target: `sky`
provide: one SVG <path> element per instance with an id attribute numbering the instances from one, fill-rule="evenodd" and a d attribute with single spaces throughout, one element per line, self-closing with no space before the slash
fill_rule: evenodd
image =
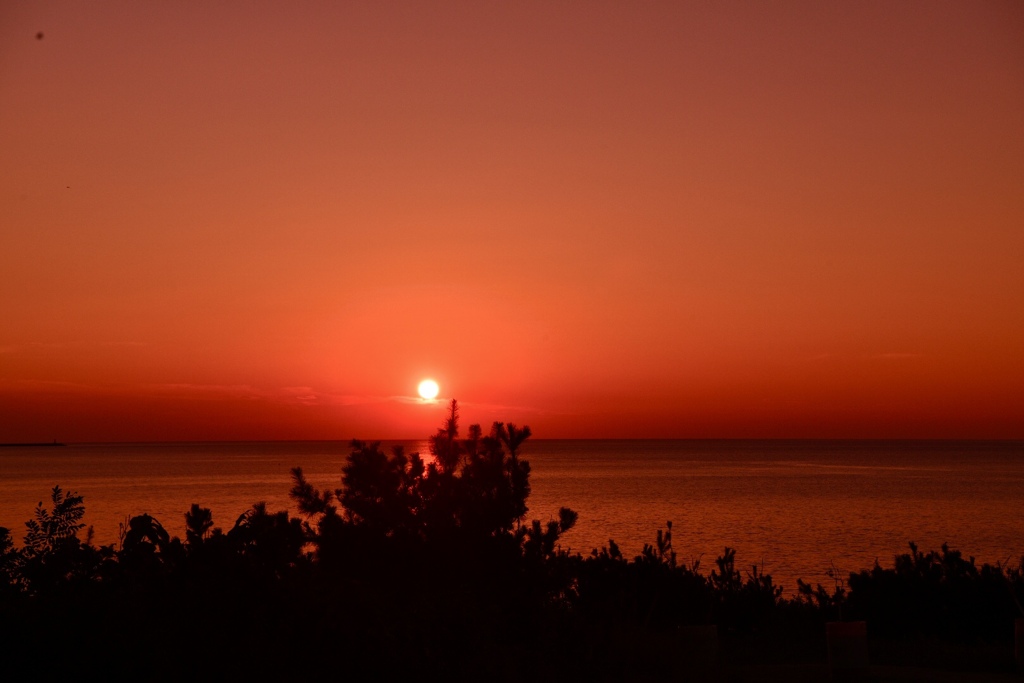
<path id="1" fill-rule="evenodd" d="M 0 2 L 0 442 L 400 438 L 423 438 L 439 426 L 446 399 L 458 398 L 464 422 L 529 424 L 538 438 L 1024 438 L 1024 4 L 1017 2 L 388 2 Z M 425 376 L 438 380 L 441 401 L 417 399 L 416 386 Z"/>

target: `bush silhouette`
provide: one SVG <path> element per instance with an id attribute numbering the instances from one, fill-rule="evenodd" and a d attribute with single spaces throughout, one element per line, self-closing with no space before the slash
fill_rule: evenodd
<path id="1" fill-rule="evenodd" d="M 898 642 L 930 637 L 942 643 L 988 643 L 1006 653 L 1024 594 L 1022 566 L 981 565 L 947 547 L 926 554 L 913 545 L 887 568 L 879 566 L 853 574 L 832 591 L 801 583 L 792 599 L 756 566 L 740 571 L 733 548 L 726 548 L 708 574 L 678 561 L 670 523 L 636 556 L 628 559 L 614 541 L 586 557 L 561 550 L 560 539 L 577 521 L 577 513 L 563 506 L 547 520 L 529 519 L 530 464 L 520 456 L 531 429 L 497 421 L 486 434 L 477 424 L 460 434 L 458 403 L 452 401 L 443 424 L 430 439 L 430 455 L 383 449 L 379 442 L 352 441 L 336 490 L 318 490 L 294 467 L 290 493 L 299 517 L 255 503 L 225 532 L 214 526 L 213 511 L 195 503 L 184 513 L 185 541 L 172 537 L 154 517 L 143 514 L 127 520 L 119 547 L 94 547 L 83 529 L 84 499 L 54 486 L 48 506 L 38 505 L 19 548 L 8 529 L 0 529 L 0 641 L 21 655 L 14 673 L 39 673 L 44 663 L 116 679 L 295 678 L 301 675 L 375 679 L 384 669 L 393 675 L 455 680 L 619 680 L 665 678 L 687 668 L 673 654 L 687 626 L 714 626 L 731 661 L 797 657 L 824 660 L 824 621 L 840 618 L 867 620 L 871 639 Z M 113 645 L 118 656 L 100 661 L 92 655 Z"/>

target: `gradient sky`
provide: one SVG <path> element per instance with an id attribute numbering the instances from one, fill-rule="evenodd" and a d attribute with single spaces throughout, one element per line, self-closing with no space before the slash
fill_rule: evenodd
<path id="1" fill-rule="evenodd" d="M 529 423 L 537 437 L 1024 437 L 1024 4 L 1017 2 L 512 3 L 44 2 L 0 2 L 0 441 L 426 437 L 440 422 L 442 407 L 413 399 L 420 378 L 437 378 L 443 397 L 459 398 L 465 421 Z"/>

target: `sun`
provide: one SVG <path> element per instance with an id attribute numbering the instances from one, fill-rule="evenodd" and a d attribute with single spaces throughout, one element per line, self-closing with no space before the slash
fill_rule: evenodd
<path id="1" fill-rule="evenodd" d="M 423 399 L 430 400 L 436 398 L 439 392 L 439 386 L 436 381 L 429 379 L 425 379 L 418 384 L 418 393 Z"/>

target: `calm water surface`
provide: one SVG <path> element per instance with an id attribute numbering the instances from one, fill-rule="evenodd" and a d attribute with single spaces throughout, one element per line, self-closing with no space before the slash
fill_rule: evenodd
<path id="1" fill-rule="evenodd" d="M 912 540 L 927 550 L 946 542 L 983 562 L 1018 562 L 1024 550 L 1024 442 L 710 441 L 583 441 L 535 440 L 523 446 L 532 468 L 529 518 L 552 519 L 563 504 L 579 512 L 579 525 L 563 537 L 563 547 L 586 554 L 614 539 L 629 557 L 654 540 L 657 530 L 672 520 L 674 546 L 681 561 L 699 560 L 706 572 L 725 546 L 735 547 L 740 565 L 760 564 L 791 592 L 797 577 L 826 583 L 831 565 L 844 572 L 870 567 L 877 558 L 885 565 Z M 324 442 L 121 444 L 82 444 L 59 448 L 0 448 L 0 526 L 9 526 L 20 538 L 24 523 L 55 483 L 83 495 L 96 543 L 116 543 L 119 521 L 146 512 L 160 519 L 171 534 L 184 535 L 184 513 L 193 501 L 213 509 L 215 523 L 226 529 L 255 501 L 266 501 L 272 510 L 289 508 L 289 468 L 301 465 L 314 485 L 338 488 L 348 443 Z M 409 449 L 427 453 L 425 442 L 403 442 Z"/>

